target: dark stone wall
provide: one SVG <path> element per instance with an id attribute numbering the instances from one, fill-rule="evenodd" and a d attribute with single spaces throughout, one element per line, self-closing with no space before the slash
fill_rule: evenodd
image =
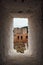
<path id="1" fill-rule="evenodd" d="M 29 25 L 30 25 L 30 33 L 31 33 L 31 36 L 32 38 L 31 38 L 31 50 L 32 50 L 32 55 L 37 60 L 36 62 L 37 62 L 36 65 L 43 65 L 43 57 L 42 57 L 43 56 L 43 15 L 42 12 L 43 12 L 43 6 L 42 7 L 43 3 L 41 3 L 41 6 L 39 6 L 39 8 L 36 9 L 32 15 L 29 17 L 29 20 L 30 22 L 29 22 Z M 12 35 L 12 26 L 13 26 L 13 22 L 12 22 L 12 16 L 10 15 L 9 11 L 5 8 L 0 5 L 0 60 L 1 62 L 0 63 L 2 65 L 2 62 L 4 64 L 4 62 L 6 62 L 7 57 L 8 58 L 9 56 L 8 56 L 8 50 L 9 50 L 9 48 L 12 48 L 12 46 L 9 43 L 12 43 L 12 40 L 11 39 L 12 39 L 12 36 L 11 35 Z M 32 63 L 31 62 L 29 62 L 32 65 Z M 36 64 L 33 62 L 34 65 Z M 28 59 L 27 61 L 29 61 Z M 27 64 L 28 62 L 26 64 L 29 65 Z M 29 15 L 28 15 L 29 16 Z M 26 61 L 26 60 L 25 60 Z M 25 62 L 24 62 L 25 63 Z M 38 64 L 37 64 L 38 63 Z"/>

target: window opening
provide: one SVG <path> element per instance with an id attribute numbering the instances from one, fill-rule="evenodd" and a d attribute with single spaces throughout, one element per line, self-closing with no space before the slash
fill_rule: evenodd
<path id="1" fill-rule="evenodd" d="M 21 35 L 21 40 L 23 38 Z"/>
<path id="2" fill-rule="evenodd" d="M 15 48 L 17 52 L 24 53 L 24 52 L 26 49 L 25 44 L 28 48 L 28 18 L 14 18 L 13 21 L 14 22 L 13 25 L 13 31 L 14 37 L 13 35 L 14 39 L 14 50 Z M 20 38 L 20 36 L 21 36 L 21 37 Z M 19 40 L 19 41 L 18 42 L 18 40 Z M 22 41 L 21 42 L 21 40 L 22 40 Z"/>
<path id="3" fill-rule="evenodd" d="M 28 36 L 26 36 L 26 39 L 28 39 Z"/>
<path id="4" fill-rule="evenodd" d="M 18 38 L 19 40 L 19 35 Z"/>

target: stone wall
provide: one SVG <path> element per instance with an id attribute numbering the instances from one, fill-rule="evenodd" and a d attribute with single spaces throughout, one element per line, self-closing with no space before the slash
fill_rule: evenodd
<path id="1" fill-rule="evenodd" d="M 17 17 L 21 17 L 24 16 L 24 17 L 28 17 L 29 18 L 29 27 L 30 27 L 30 31 L 29 31 L 30 33 L 29 33 L 30 35 L 29 35 L 29 40 L 31 40 L 29 41 L 29 50 L 30 50 L 30 53 L 29 54 L 31 53 L 31 55 L 30 56 L 28 55 L 28 57 L 25 56 L 24 55 L 21 61 L 22 61 L 22 64 L 24 60 L 24 65 L 27 64 L 28 65 L 30 63 L 31 64 L 31 63 L 35 65 L 36 64 L 36 65 L 43 65 L 43 64 L 40 64 L 41 63 L 42 55 L 43 55 L 43 52 L 42 51 L 43 51 L 43 46 L 42 46 L 43 44 L 42 44 L 42 40 L 43 38 L 42 35 L 43 33 L 42 32 L 43 32 L 43 30 L 42 30 L 42 24 L 43 24 L 43 22 L 41 21 L 41 15 L 43 14 L 41 13 L 41 6 L 38 7 L 37 9 L 34 10 L 34 13 L 31 15 L 29 13 L 28 15 L 26 14 L 26 16 L 25 16 L 25 14 L 22 15 L 19 14 L 19 15 L 16 15 L 17 13 L 16 14 L 14 13 L 14 14 L 12 13 L 12 15 L 10 14 L 10 12 L 8 11 L 9 9 L 8 10 L 2 6 L 0 5 L 0 60 L 1 61 L 0 64 L 2 64 L 2 61 L 5 62 L 9 58 L 9 59 L 12 59 L 13 58 L 13 56 L 10 56 L 10 54 L 13 54 L 11 53 L 9 54 L 10 51 L 9 50 L 11 50 L 12 51 L 13 50 L 13 32 L 12 31 L 13 31 L 13 17 L 17 16 Z M 31 56 L 33 56 L 35 59 L 38 59 L 36 60 L 37 63 L 35 63 L 34 62 L 32 63 L 32 61 L 30 62 L 29 61 Z M 20 60 L 18 60 L 19 62 L 18 63 L 20 62 Z M 33 58 L 31 58 L 32 59 L 34 60 Z M 26 58 L 24 59 L 24 57 Z M 7 4 L 6 5 L 7 6 Z M 27 6 L 25 5 L 25 6 Z M 12 16 L 14 16 L 12 17 Z M 27 58 L 29 58 L 27 59 Z M 21 8 L 21 7 L 20 7 Z M 29 15 L 30 15 L 30 16 Z M 14 55 L 15 55 L 15 54 Z M 19 58 L 20 58 L 20 57 Z M 29 60 L 28 59 L 29 59 Z M 23 61 L 22 60 L 23 60 Z M 16 62 L 16 61 L 15 61 Z M 13 62 L 12 62 L 13 63 Z M 29 63 L 28 62 L 29 62 Z M 43 63 L 43 62 L 42 62 Z M 38 63 L 38 64 L 37 64 Z"/>

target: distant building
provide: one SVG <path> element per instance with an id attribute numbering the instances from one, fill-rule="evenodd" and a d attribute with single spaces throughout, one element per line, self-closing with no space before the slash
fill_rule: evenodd
<path id="1" fill-rule="evenodd" d="M 18 48 L 19 46 L 20 50 L 23 45 L 25 49 L 25 43 L 26 43 L 28 47 L 28 27 L 23 27 L 21 28 L 14 28 L 13 32 L 14 34 L 14 48 L 18 47 L 16 48 Z"/>
<path id="2" fill-rule="evenodd" d="M 14 43 L 17 43 L 22 42 L 20 43 L 24 42 L 22 43 L 28 42 L 28 27 L 24 27 L 20 28 L 14 28 L 13 32 L 14 34 Z"/>
<path id="3" fill-rule="evenodd" d="M 28 33 L 28 27 L 24 27 L 20 28 L 14 28 L 13 32 L 15 33 L 13 34 L 19 34 Z"/>

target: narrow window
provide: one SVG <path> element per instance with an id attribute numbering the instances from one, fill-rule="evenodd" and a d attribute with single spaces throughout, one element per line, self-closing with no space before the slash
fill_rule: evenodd
<path id="1" fill-rule="evenodd" d="M 23 38 L 21 35 L 21 40 Z"/>
<path id="2" fill-rule="evenodd" d="M 26 36 L 26 40 L 28 37 L 29 36 Z"/>
<path id="3" fill-rule="evenodd" d="M 19 35 L 18 38 L 19 40 Z"/>

